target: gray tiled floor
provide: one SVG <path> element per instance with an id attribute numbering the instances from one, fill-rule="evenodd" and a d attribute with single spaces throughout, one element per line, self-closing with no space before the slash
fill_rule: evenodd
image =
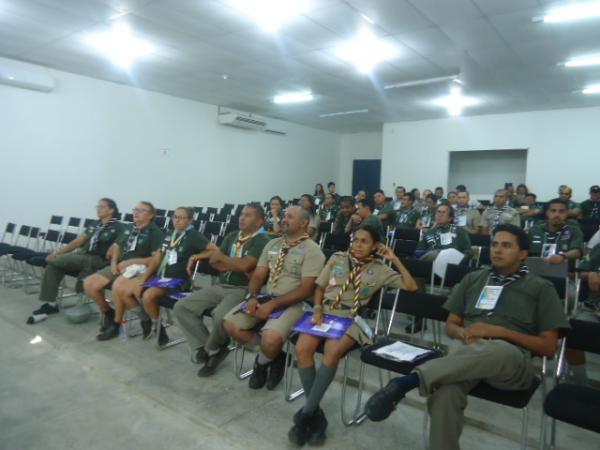
<path id="1" fill-rule="evenodd" d="M 31 326 L 24 324 L 28 314 L 40 304 L 34 295 L 26 295 L 17 289 L 0 288 L 0 338 L 4 344 L 0 347 L 0 449 L 91 449 L 121 448 L 136 449 L 272 449 L 291 448 L 286 436 L 294 412 L 301 407 L 303 399 L 286 404 L 281 387 L 274 391 L 253 391 L 234 377 L 231 355 L 215 377 L 200 380 L 195 374 L 198 368 L 189 362 L 188 350 L 185 344 L 160 352 L 150 343 L 135 337 L 124 342 L 117 339 L 104 343 L 96 342 L 97 321 L 74 325 L 67 323 L 61 315 L 53 316 L 44 322 Z M 412 394 L 387 421 L 377 424 L 366 422 L 359 427 L 346 428 L 341 424 L 339 409 L 340 384 L 334 382 L 322 404 L 330 423 L 326 449 L 422 449 L 423 399 Z M 521 413 L 471 398 L 467 412 L 467 422 L 461 442 L 463 449 L 500 449 L 517 448 Z M 559 448 L 600 449 L 600 441 L 596 435 L 559 425 Z M 532 402 L 529 433 L 531 445 L 535 445 L 539 428 L 541 398 L 537 395 Z M 370 386 L 376 385 L 375 371 L 369 374 Z M 36 336 L 42 337 L 42 343 L 29 343 Z M 596 362 L 590 366 L 597 375 L 598 366 Z"/>

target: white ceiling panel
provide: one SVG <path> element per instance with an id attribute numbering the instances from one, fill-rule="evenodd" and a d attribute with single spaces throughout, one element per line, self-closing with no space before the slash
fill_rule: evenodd
<path id="1" fill-rule="evenodd" d="M 477 8 L 471 0 L 453 0 L 449 1 L 429 0 L 411 0 L 412 4 L 419 9 L 421 13 L 434 23 L 438 25 L 442 25 L 452 23 L 459 23 L 483 17 L 479 8 Z"/>
<path id="2" fill-rule="evenodd" d="M 399 32 L 406 32 L 429 28 L 435 24 L 428 19 L 419 11 L 406 0 L 350 0 L 350 4 L 355 7 L 357 11 L 364 14 L 387 31 L 388 33 L 395 34 Z"/>

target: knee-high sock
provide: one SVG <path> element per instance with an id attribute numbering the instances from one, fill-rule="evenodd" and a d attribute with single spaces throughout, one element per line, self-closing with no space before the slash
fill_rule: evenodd
<path id="1" fill-rule="evenodd" d="M 314 365 L 306 368 L 298 368 L 298 371 L 301 382 L 304 389 L 304 393 L 306 397 L 308 397 L 312 389 L 313 384 L 316 376 L 316 370 Z"/>
<path id="2" fill-rule="evenodd" d="M 317 409 L 321 400 L 323 397 L 327 389 L 333 380 L 337 371 L 337 367 L 331 368 L 322 363 L 316 374 L 314 382 L 312 386 L 305 405 L 303 408 L 304 413 L 309 414 L 314 413 Z"/>

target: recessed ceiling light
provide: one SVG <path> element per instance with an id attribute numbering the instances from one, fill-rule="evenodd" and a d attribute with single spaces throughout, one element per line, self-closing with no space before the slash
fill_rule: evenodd
<path id="1" fill-rule="evenodd" d="M 323 118 L 347 115 L 358 114 L 364 113 L 368 113 L 368 109 L 360 109 L 358 110 L 354 110 L 338 112 L 322 114 L 319 117 Z"/>
<path id="2" fill-rule="evenodd" d="M 397 55 L 397 48 L 388 42 L 377 38 L 369 30 L 363 30 L 353 39 L 337 47 L 334 51 L 338 57 L 351 63 L 362 73 L 370 73 L 376 65 L 384 61 L 391 59 Z"/>
<path id="3" fill-rule="evenodd" d="M 278 104 L 295 103 L 311 101 L 315 99 L 310 91 L 302 91 L 304 92 L 288 93 L 279 95 L 274 97 L 273 103 Z"/>
<path id="4" fill-rule="evenodd" d="M 479 103 L 479 100 L 473 97 L 464 96 L 460 88 L 456 87 L 451 90 L 451 94 L 448 96 L 436 99 L 432 103 L 438 106 L 446 107 L 450 116 L 457 116 L 461 115 L 462 111 L 465 107 L 473 106 Z"/>
<path id="5" fill-rule="evenodd" d="M 130 29 L 124 24 L 116 24 L 110 31 L 88 35 L 86 39 L 87 43 L 93 47 L 99 50 L 116 65 L 127 68 L 137 59 L 145 56 L 154 51 L 154 47 L 149 43 L 132 35 Z"/>
<path id="6" fill-rule="evenodd" d="M 596 55 L 594 56 L 585 57 L 570 59 L 562 64 L 566 67 L 583 67 L 587 66 L 600 65 L 600 55 Z"/>
<path id="7" fill-rule="evenodd" d="M 600 84 L 596 84 L 598 85 L 591 85 L 583 89 L 582 92 L 584 94 L 600 94 Z"/>
<path id="8" fill-rule="evenodd" d="M 270 32 L 276 32 L 281 26 L 294 17 L 299 15 L 308 4 L 308 0 L 229 0 L 230 4 L 254 19 L 259 25 L 263 29 Z"/>
<path id="9" fill-rule="evenodd" d="M 547 14 L 542 17 L 542 20 L 547 23 L 556 23 L 574 21 L 592 18 L 600 16 L 600 2 L 596 1 L 594 2 L 590 2 L 571 4 L 551 10 Z"/>
<path id="10" fill-rule="evenodd" d="M 458 84 L 462 84 L 459 79 L 459 74 L 454 75 L 437 77 L 418 80 L 413 80 L 409 81 L 390 84 L 384 86 L 384 89 L 390 89 L 410 87 L 432 84 L 444 82 L 448 81 L 455 82 Z"/>

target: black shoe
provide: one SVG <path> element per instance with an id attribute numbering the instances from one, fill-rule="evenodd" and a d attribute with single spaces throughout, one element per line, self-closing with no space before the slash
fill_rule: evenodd
<path id="1" fill-rule="evenodd" d="M 152 336 L 152 320 L 148 318 L 144 318 L 146 319 L 140 319 L 140 324 L 142 329 L 143 335 L 143 339 L 146 340 L 150 339 Z"/>
<path id="2" fill-rule="evenodd" d="M 326 439 L 326 429 L 328 425 L 328 422 L 324 414 L 324 411 L 319 407 L 315 412 L 312 417 L 309 423 L 309 436 L 307 440 L 310 445 L 320 445 L 324 443 Z"/>
<path id="3" fill-rule="evenodd" d="M 376 422 L 386 419 L 392 412 L 395 408 L 397 403 L 405 397 L 405 392 L 400 389 L 393 379 L 388 385 L 371 396 L 365 406 L 365 413 L 370 420 Z"/>
<path id="4" fill-rule="evenodd" d="M 269 390 L 274 390 L 281 381 L 285 373 L 286 353 L 281 351 L 279 355 L 269 364 L 269 371 L 268 378 L 266 384 L 266 388 Z"/>
<path id="5" fill-rule="evenodd" d="M 219 364 L 226 358 L 229 353 L 230 349 L 226 346 L 221 348 L 217 354 L 210 356 L 204 366 L 199 370 L 197 375 L 200 377 L 206 377 L 210 376 L 214 374 Z"/>
<path id="6" fill-rule="evenodd" d="M 114 316 L 115 312 L 111 307 L 107 312 L 103 314 L 103 318 L 100 330 L 100 332 L 104 331 L 107 328 L 113 323 L 114 323 Z"/>
<path id="7" fill-rule="evenodd" d="M 167 345 L 170 341 L 170 339 L 168 335 L 164 326 L 160 324 L 159 328 L 158 337 L 158 347 L 161 348 Z"/>
<path id="8" fill-rule="evenodd" d="M 413 332 L 412 325 L 412 324 L 407 325 L 405 329 L 405 333 L 407 334 L 411 334 L 421 332 L 421 331 L 426 329 L 426 325 L 425 321 L 421 318 L 417 318 L 416 317 L 414 326 L 414 330 Z"/>
<path id="9" fill-rule="evenodd" d="M 249 380 L 249 389 L 259 389 L 263 387 L 266 383 L 269 364 L 262 365 L 258 363 L 258 356 L 257 354 L 255 361 L 252 374 Z"/>
<path id="10" fill-rule="evenodd" d="M 309 426 L 312 416 L 304 414 L 302 408 L 294 415 L 294 424 L 288 433 L 288 440 L 298 446 L 302 446 L 306 443 L 310 436 L 310 430 Z"/>
<path id="11" fill-rule="evenodd" d="M 44 303 L 40 308 L 32 312 L 33 315 L 47 314 L 48 315 L 55 314 L 59 313 L 59 310 L 58 306 L 54 306 L 48 303 Z"/>
<path id="12" fill-rule="evenodd" d="M 193 351 L 192 352 L 191 357 L 191 361 L 195 364 L 200 364 L 205 363 L 208 359 L 209 358 L 208 353 L 205 351 L 204 347 L 200 347 Z"/>
<path id="13" fill-rule="evenodd" d="M 113 322 L 108 327 L 99 334 L 97 336 L 97 340 L 102 341 L 104 341 L 109 340 L 118 336 L 119 334 L 120 324 Z"/>

